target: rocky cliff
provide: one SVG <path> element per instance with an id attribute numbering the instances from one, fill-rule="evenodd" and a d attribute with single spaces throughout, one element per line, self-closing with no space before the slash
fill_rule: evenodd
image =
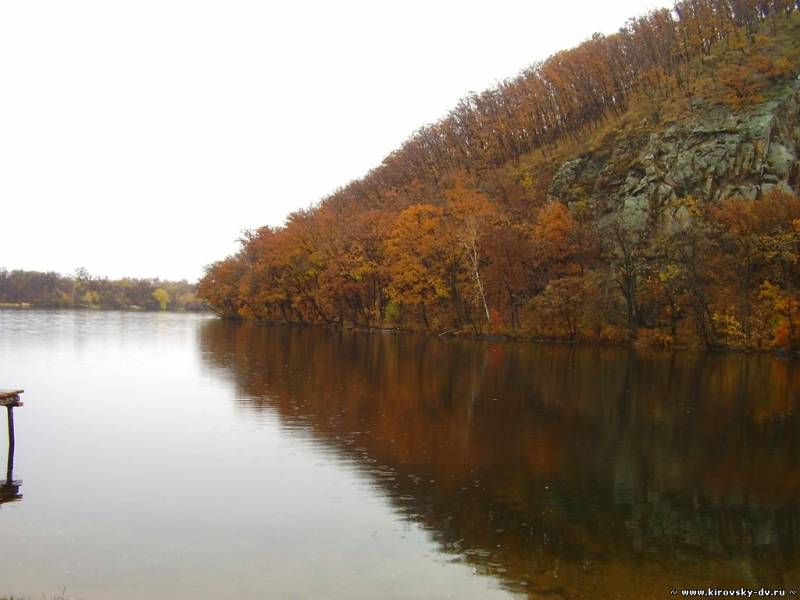
<path id="1" fill-rule="evenodd" d="M 663 217 L 665 208 L 675 199 L 690 196 L 703 201 L 714 201 L 729 197 L 753 199 L 776 188 L 797 192 L 800 182 L 800 79 L 772 88 L 763 102 L 746 110 L 734 111 L 724 106 L 712 106 L 703 101 L 693 101 L 691 113 L 677 122 L 661 127 L 643 127 L 637 136 L 622 136 L 598 150 L 564 163 L 555 174 L 549 192 L 551 198 L 571 205 L 586 201 L 596 215 L 621 215 L 628 227 L 642 226 L 651 218 Z"/>

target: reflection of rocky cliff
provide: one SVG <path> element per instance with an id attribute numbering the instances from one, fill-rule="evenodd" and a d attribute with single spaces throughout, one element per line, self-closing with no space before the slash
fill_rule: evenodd
<path id="1" fill-rule="evenodd" d="M 783 587 L 800 581 L 798 502 L 800 495 L 800 415 L 792 400 L 800 397 L 800 367 L 767 357 L 635 354 L 626 350 L 442 341 L 434 339 L 286 329 L 214 321 L 205 323 L 200 343 L 209 366 L 231 375 L 246 405 L 276 412 L 287 425 L 304 427 L 370 476 L 406 517 L 428 529 L 444 550 L 486 572 L 494 573 L 508 588 L 569 598 L 660 596 L 673 586 L 733 585 Z"/>

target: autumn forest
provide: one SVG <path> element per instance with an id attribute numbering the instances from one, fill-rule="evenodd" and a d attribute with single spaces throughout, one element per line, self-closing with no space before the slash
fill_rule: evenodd
<path id="1" fill-rule="evenodd" d="M 421 331 L 455 335 L 501 335 L 526 338 L 668 346 L 797 350 L 800 346 L 800 207 L 797 153 L 800 124 L 800 3 L 783 0 L 686 0 L 629 21 L 614 35 L 597 34 L 574 49 L 562 51 L 485 91 L 466 96 L 440 121 L 421 128 L 376 168 L 307 209 L 290 214 L 283 226 L 244 232 L 239 253 L 208 266 L 197 291 L 220 316 L 274 322 Z"/>

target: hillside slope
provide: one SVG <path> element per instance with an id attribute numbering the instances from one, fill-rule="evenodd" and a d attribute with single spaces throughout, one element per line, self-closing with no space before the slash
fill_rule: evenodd
<path id="1" fill-rule="evenodd" d="M 494 89 L 464 100 L 443 121 L 422 129 L 366 177 L 337 191 L 316 207 L 290 215 L 285 226 L 247 232 L 238 254 L 210 266 L 198 289 L 220 315 L 273 321 L 560 339 L 717 347 L 800 348 L 800 201 L 796 195 L 800 181 L 800 15 L 793 4 L 773 1 L 742 12 L 722 0 L 689 0 L 631 21 L 615 36 L 596 36 L 576 49 L 562 52 Z"/>

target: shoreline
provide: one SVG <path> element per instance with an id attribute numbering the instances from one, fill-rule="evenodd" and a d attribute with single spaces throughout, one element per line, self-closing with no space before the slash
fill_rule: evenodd
<path id="1" fill-rule="evenodd" d="M 138 307 L 119 308 L 87 307 L 63 307 L 34 305 L 30 303 L 0 303 L 0 310 L 29 310 L 52 311 L 147 313 L 154 314 L 161 313 L 209 315 L 222 321 L 231 322 L 251 323 L 259 325 L 292 328 L 311 328 L 342 332 L 346 331 L 370 334 L 423 336 L 434 339 L 480 342 L 508 342 L 538 344 L 551 344 L 563 346 L 628 349 L 639 351 L 689 352 L 715 354 L 763 355 L 792 360 L 800 360 L 800 350 L 793 351 L 787 348 L 746 348 L 722 346 L 716 347 L 704 347 L 700 345 L 676 344 L 668 345 L 650 344 L 640 341 L 623 341 L 550 338 L 525 335 L 491 334 L 477 334 L 473 332 L 454 330 L 447 330 L 443 332 L 423 331 L 393 327 L 371 327 L 337 324 L 298 323 L 294 322 L 260 320 L 254 318 L 221 316 L 210 308 L 202 310 L 157 310 Z"/>
<path id="2" fill-rule="evenodd" d="M 216 316 L 216 313 L 209 309 L 196 310 L 186 309 L 177 310 L 173 309 L 150 309 L 136 306 L 122 307 L 111 307 L 107 308 L 101 307 L 82 306 L 78 307 L 49 306 L 37 305 L 24 302 L 22 303 L 0 303 L 0 310 L 4 309 L 13 310 L 37 310 L 60 311 L 71 311 L 112 312 L 151 313 L 181 313 L 208 314 Z"/>
<path id="3" fill-rule="evenodd" d="M 572 340 L 521 335 L 493 334 L 480 334 L 451 330 L 440 333 L 429 331 L 420 331 L 398 328 L 385 328 L 332 324 L 300 323 L 277 321 L 269 321 L 243 317 L 223 317 L 209 310 L 209 312 L 222 321 L 252 323 L 259 325 L 276 326 L 291 328 L 312 328 L 343 332 L 348 331 L 372 334 L 401 335 L 414 335 L 446 340 L 457 340 L 483 342 L 508 342 L 542 344 L 553 344 L 565 346 L 627 349 L 641 351 L 650 350 L 672 352 L 692 352 L 714 354 L 763 355 L 793 360 L 800 360 L 800 350 L 793 351 L 787 348 L 774 349 L 770 348 L 704 347 L 700 345 L 688 345 L 684 344 L 664 345 L 649 344 L 639 341 L 582 340 L 580 339 Z"/>

